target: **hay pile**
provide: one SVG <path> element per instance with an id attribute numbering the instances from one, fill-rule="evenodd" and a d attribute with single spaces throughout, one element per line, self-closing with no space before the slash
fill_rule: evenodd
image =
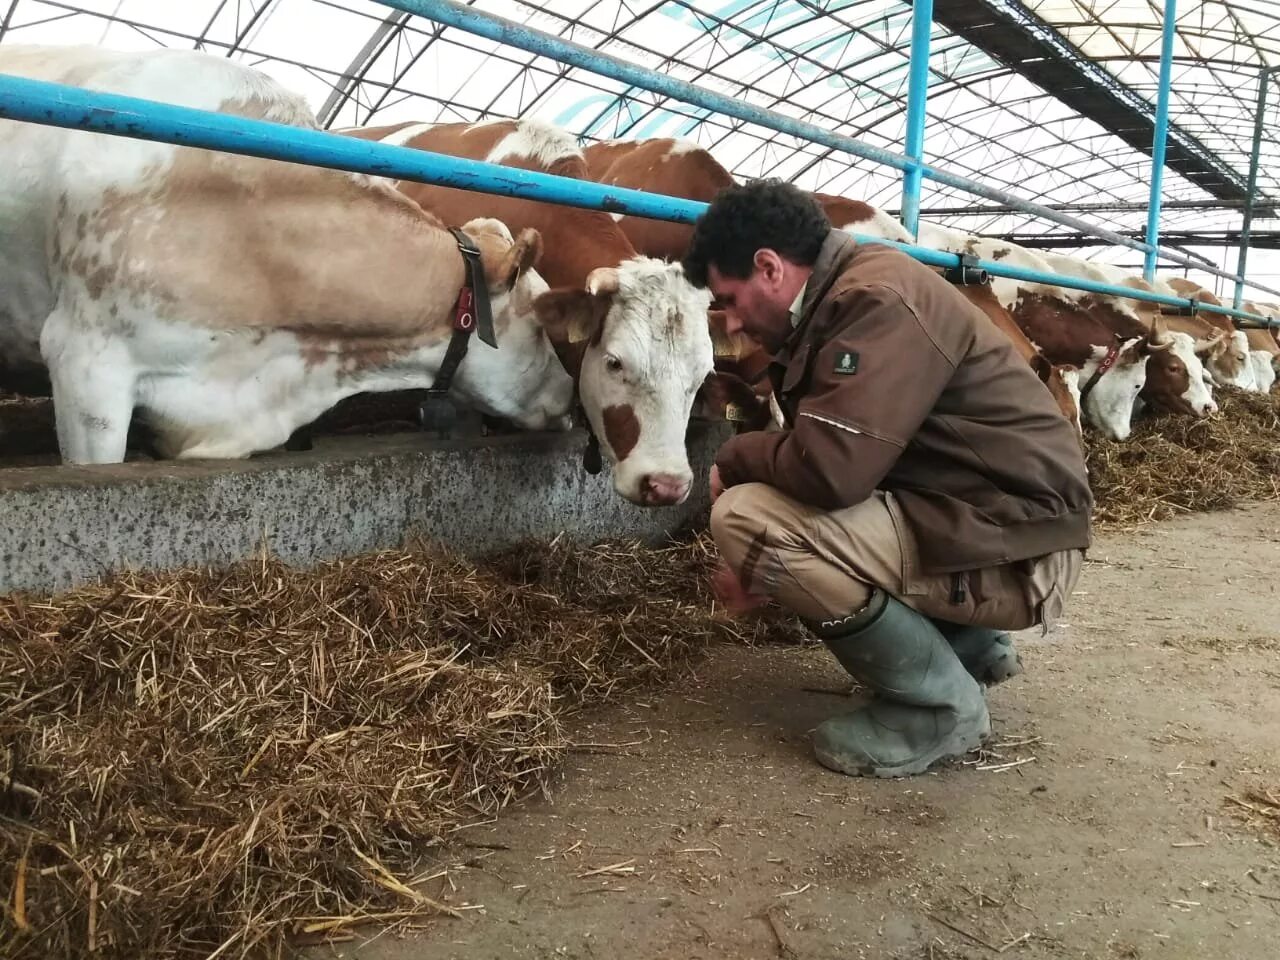
<path id="1" fill-rule="evenodd" d="M 1160 520 L 1188 512 L 1229 508 L 1241 502 L 1280 498 L 1280 394 L 1261 395 L 1230 388 L 1215 389 L 1221 412 L 1203 421 L 1187 417 L 1154 417 L 1138 421 L 1130 438 L 1118 443 L 1086 434 L 1086 456 L 1091 485 L 1097 501 L 1095 516 L 1098 521 L 1128 524 Z"/>
<path id="2" fill-rule="evenodd" d="M 516 549 L 481 567 L 422 548 L 366 556 L 302 572 L 263 558 L 225 571 L 127 576 L 50 599 L 0 598 L 0 953 L 9 958 L 138 958 L 273 955 L 286 944 L 344 935 L 354 924 L 452 911 L 406 873 L 422 850 L 544 784 L 566 745 L 559 723 L 568 712 L 635 684 L 669 675 L 713 641 L 761 638 L 767 625 L 740 626 L 716 617 L 704 601 L 708 545 L 702 540 L 658 552 L 618 545 L 579 550 L 564 544 Z"/>

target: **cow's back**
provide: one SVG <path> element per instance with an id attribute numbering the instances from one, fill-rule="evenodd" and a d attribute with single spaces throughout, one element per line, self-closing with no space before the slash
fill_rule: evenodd
<path id="1" fill-rule="evenodd" d="M 601 267 L 615 267 L 637 253 L 612 218 L 601 211 L 406 181 L 398 186 L 408 196 L 449 225 L 457 226 L 479 216 L 502 220 L 514 233 L 531 227 L 543 235 L 544 253 L 537 269 L 552 287 L 582 287 L 591 271 Z M 585 162 L 574 138 L 564 130 L 536 121 L 502 121 L 467 124 L 410 124 L 370 129 L 343 130 L 348 135 L 469 159 L 481 160 L 519 169 L 577 179 L 587 180 Z"/>
<path id="2" fill-rule="evenodd" d="M 0 119 L 0 244 L 0 384 L 6 376 L 18 379 L 43 365 L 39 350 L 40 333 L 58 295 L 66 262 L 84 253 L 77 245 L 88 221 L 114 204 L 158 188 L 179 150 L 172 145 Z M 298 125 L 315 124 L 303 100 L 257 72 L 230 60 L 192 51 L 164 49 L 138 53 L 112 51 L 90 46 L 44 46 L 0 45 L 0 73 Z"/>
<path id="3" fill-rule="evenodd" d="M 669 138 L 657 138 L 635 142 L 608 141 L 586 147 L 584 151 L 590 176 L 601 183 L 702 202 L 709 202 L 723 189 L 734 184 L 732 176 L 709 152 L 690 142 Z M 619 224 L 637 250 L 644 255 L 673 260 L 682 260 L 692 236 L 692 226 L 632 216 L 620 218 Z"/>

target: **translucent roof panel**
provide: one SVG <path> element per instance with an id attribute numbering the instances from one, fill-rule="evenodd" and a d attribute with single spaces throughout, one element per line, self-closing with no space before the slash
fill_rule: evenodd
<path id="1" fill-rule="evenodd" d="M 363 0 L 0 0 L 0 42 L 94 43 L 115 48 L 198 47 L 255 65 L 307 97 L 327 127 L 532 116 L 563 126 L 583 140 L 683 136 L 706 147 L 738 177 L 782 176 L 810 189 L 842 194 L 894 211 L 901 201 L 899 172 L 618 83 Z M 754 104 L 901 152 L 908 80 L 911 6 L 901 0 L 553 0 L 476 0 L 474 6 Z M 1151 158 L 957 33 L 933 25 L 926 161 L 1118 231 L 1137 234 L 1144 230 Z M 1243 183 L 1247 176 L 1261 69 L 1280 65 L 1280 3 L 1275 0 L 1179 0 L 1170 111 L 1175 137 L 1189 138 Z M 1163 0 L 983 0 L 988 7 L 1039 20 L 1058 48 L 1100 70 L 1142 109 L 1154 115 Z M 1195 236 L 1239 230 L 1242 204 L 1224 201 L 1170 167 L 1164 173 L 1165 225 L 1192 247 Z M 1067 230 L 926 181 L 922 203 L 929 218 L 975 232 L 1049 235 Z M 1280 76 L 1272 78 L 1262 140 L 1258 196 L 1280 204 Z M 1259 233 L 1280 233 L 1276 219 L 1254 219 Z M 1274 258 L 1255 250 L 1258 271 L 1271 271 Z"/>

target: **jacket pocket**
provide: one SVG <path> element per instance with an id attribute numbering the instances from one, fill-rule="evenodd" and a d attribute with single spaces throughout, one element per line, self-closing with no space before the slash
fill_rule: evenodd
<path id="1" fill-rule="evenodd" d="M 901 558 L 901 580 L 903 597 L 923 596 L 929 587 L 920 571 L 920 564 L 917 544 L 913 533 L 906 522 L 896 498 L 891 491 L 879 491 L 874 495 L 882 497 L 886 509 L 892 521 Z"/>
<path id="2" fill-rule="evenodd" d="M 1020 565 L 1015 563 L 968 570 L 952 575 L 952 600 L 957 613 L 965 615 L 968 622 L 1000 630 L 1020 630 L 1035 624 L 1038 600 L 1032 596 L 1032 582 Z"/>
<path id="3" fill-rule="evenodd" d="M 1061 551 L 1042 558 L 1032 578 L 1038 601 L 1037 620 L 1042 626 L 1042 632 L 1047 633 L 1061 616 L 1067 598 L 1075 588 L 1082 570 L 1084 551 L 1077 549 Z"/>
<path id="4" fill-rule="evenodd" d="M 1037 610 L 1037 620 L 1041 626 L 1041 635 L 1046 635 L 1060 617 L 1065 603 L 1062 586 L 1060 583 L 1054 585 L 1041 602 Z"/>

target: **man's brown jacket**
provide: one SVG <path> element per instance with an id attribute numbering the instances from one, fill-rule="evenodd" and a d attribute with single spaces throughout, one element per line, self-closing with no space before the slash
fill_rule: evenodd
<path id="1" fill-rule="evenodd" d="M 1092 498 L 1078 437 L 1045 387 L 999 329 L 934 271 L 889 246 L 858 243 L 834 229 L 824 244 L 807 287 L 799 323 L 769 370 L 788 428 L 780 432 L 752 432 L 734 437 L 721 448 L 716 461 L 725 486 L 763 481 L 802 502 L 825 509 L 853 506 L 879 488 L 893 492 L 919 543 L 923 571 L 934 573 L 980 568 L 1089 545 Z"/>

